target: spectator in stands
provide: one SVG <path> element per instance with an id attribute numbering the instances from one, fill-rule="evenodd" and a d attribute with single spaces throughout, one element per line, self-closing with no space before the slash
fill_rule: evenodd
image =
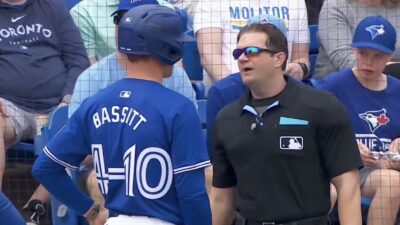
<path id="1" fill-rule="evenodd" d="M 114 28 L 113 19 L 110 15 L 117 10 L 120 0 L 83 0 L 73 7 L 70 12 L 75 22 L 79 29 L 90 60 L 92 64 L 115 52 Z M 159 4 L 166 6 L 171 7 L 173 6 L 164 0 L 158 0 Z M 123 4 L 130 4 L 130 1 L 122 0 Z M 157 2 L 157 0 L 152 1 Z"/>
<path id="2" fill-rule="evenodd" d="M 107 87 L 114 82 L 126 77 L 125 65 L 122 64 L 123 54 L 117 51 L 99 61 L 98 63 L 94 64 L 82 73 L 77 80 L 69 108 L 69 116 L 71 116 L 82 103 L 87 98 L 97 93 L 98 91 Z M 164 79 L 163 81 L 163 85 L 170 89 L 175 91 L 183 95 L 192 101 L 197 108 L 197 105 L 194 91 L 188 77 L 181 67 L 174 66 L 172 76 Z M 104 201 L 99 191 L 95 173 L 94 170 L 90 169 L 83 178 L 83 184 L 91 197 L 99 203 L 103 203 Z M 154 0 L 146 0 L 136 1 L 132 3 L 130 0 L 122 0 L 119 5 L 118 10 L 113 14 L 116 27 L 118 25 L 119 21 L 126 12 L 130 9 L 137 6 L 147 4 L 158 4 L 158 2 Z M 91 161 L 90 159 L 85 162 L 91 166 Z"/>
<path id="3" fill-rule="evenodd" d="M 169 3 L 173 4 L 173 6 L 186 11 L 188 13 L 189 17 L 193 17 L 194 13 L 195 10 L 197 6 L 201 0 L 168 0 Z"/>
<path id="4" fill-rule="evenodd" d="M 267 14 L 277 16 L 284 20 L 288 28 L 289 54 L 289 60 L 285 73 L 298 79 L 302 79 L 308 74 L 309 62 L 309 31 L 308 27 L 306 6 L 304 0 L 296 1 L 283 0 L 279 1 L 274 1 L 264 0 L 260 1 L 246 0 L 233 0 L 229 1 L 217 0 L 199 1 L 194 17 L 194 29 L 197 39 L 198 47 L 204 69 L 213 83 L 233 73 L 238 73 L 238 67 L 236 63 L 232 58 L 231 53 L 235 47 L 236 43 L 236 37 L 241 28 L 246 25 L 249 17 Z M 209 81 L 204 80 L 207 85 Z"/>
<path id="5" fill-rule="evenodd" d="M 322 7 L 323 3 L 324 0 L 305 0 L 306 5 L 307 9 L 308 19 L 308 23 L 309 25 L 318 24 L 318 20 L 320 11 Z"/>
<path id="6" fill-rule="evenodd" d="M 400 12 L 400 0 L 325 0 L 320 13 L 318 38 L 319 36 L 320 46 L 314 77 L 318 79 L 321 79 L 333 72 L 341 70 L 345 68 L 353 68 L 356 59 L 352 53 L 351 42 L 356 27 L 361 20 L 368 16 L 381 15 L 390 21 L 396 29 L 400 29 L 400 23 L 398 19 Z M 396 49 L 393 54 L 391 60 L 393 62 L 400 62 L 400 47 L 398 39 Z M 400 75 L 400 67 L 397 63 L 397 70 L 399 74 L 392 75 Z"/>
<path id="7" fill-rule="evenodd" d="M 400 96 L 400 80 L 394 78 L 383 73 L 385 66 L 391 59 L 392 54 L 395 53 L 396 31 L 390 22 L 380 16 L 371 16 L 362 20 L 355 30 L 352 44 L 355 63 L 354 68 L 344 69 L 330 75 L 320 82 L 317 87 L 330 91 L 344 104 L 349 112 L 353 128 L 357 139 L 360 153 L 365 166 L 360 172 L 360 176 L 362 195 L 373 198 L 368 214 L 368 225 L 393 225 L 400 206 L 400 163 L 395 161 L 396 157 L 387 156 L 379 157 L 378 152 L 392 151 L 399 152 L 400 148 L 400 106 L 399 102 Z"/>
<path id="8" fill-rule="evenodd" d="M 90 65 L 78 30 L 62 1 L 44 0 L 0 0 L 0 107 L 0 180 L 2 180 L 5 164 L 5 149 L 21 140 L 33 138 L 37 130 L 37 119 L 47 115 L 58 106 L 69 103 L 75 82 L 80 73 Z M 46 202 L 48 198 L 47 192 L 43 187 L 39 187 L 30 199 L 37 199 L 42 202 Z"/>

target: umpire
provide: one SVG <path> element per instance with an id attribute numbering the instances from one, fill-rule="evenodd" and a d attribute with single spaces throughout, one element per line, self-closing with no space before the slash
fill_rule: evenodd
<path id="1" fill-rule="evenodd" d="M 237 36 L 237 48 L 233 52 L 233 57 L 237 60 L 243 82 L 250 88 L 239 100 L 223 108 L 217 116 L 213 129 L 212 140 L 213 164 L 213 186 L 211 192 L 211 204 L 214 225 L 227 225 L 232 223 L 235 208 L 239 212 L 241 219 L 236 220 L 236 225 L 258 225 L 275 224 L 290 225 L 323 225 L 327 223 L 327 217 L 330 207 L 330 181 L 334 184 L 338 192 L 338 206 L 341 225 L 361 225 L 360 193 L 358 171 L 362 164 L 355 139 L 346 110 L 333 95 L 313 89 L 283 75 L 288 55 L 287 40 L 283 33 L 272 24 L 255 23 L 244 27 Z"/>

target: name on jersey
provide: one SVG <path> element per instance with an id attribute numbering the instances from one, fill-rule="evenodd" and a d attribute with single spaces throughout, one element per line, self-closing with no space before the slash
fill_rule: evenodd
<path id="1" fill-rule="evenodd" d="M 231 7 L 233 6 L 229 7 L 231 19 L 246 19 L 246 20 L 251 17 L 258 15 L 266 14 L 275 16 L 280 18 L 284 20 L 289 20 L 289 8 L 287 7 L 259 7 L 255 8 L 251 7 Z"/>
<path id="2" fill-rule="evenodd" d="M 136 110 L 132 108 L 126 106 L 122 107 L 118 106 L 113 106 L 110 108 L 106 107 L 102 107 L 100 111 L 95 113 L 92 117 L 94 126 L 96 127 L 96 129 L 100 127 L 105 124 L 114 123 L 120 123 L 125 124 L 131 127 L 135 130 L 142 124 L 148 121 L 147 120 L 141 113 L 140 113 Z"/>
<path id="3" fill-rule="evenodd" d="M 24 25 L 19 25 L 13 28 L 9 27 L 0 29 L 0 42 L 7 38 L 23 36 L 33 34 L 42 34 L 44 37 L 49 38 L 52 36 L 52 31 L 49 29 L 43 28 L 45 27 L 41 24 L 36 23 L 38 24 Z"/>
<path id="4" fill-rule="evenodd" d="M 367 146 L 370 150 L 377 151 L 384 151 L 388 150 L 392 140 L 387 138 L 378 138 L 376 135 L 372 134 L 356 134 L 356 139 L 361 143 Z"/>

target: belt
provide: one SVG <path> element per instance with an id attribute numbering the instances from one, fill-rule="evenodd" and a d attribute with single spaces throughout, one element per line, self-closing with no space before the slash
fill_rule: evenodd
<path id="1" fill-rule="evenodd" d="M 112 210 L 109 210 L 109 216 L 107 217 L 111 218 L 113 217 L 117 217 L 121 214 L 119 213 L 118 213 Z"/>
<path id="2" fill-rule="evenodd" d="M 295 221 L 285 222 L 262 221 L 254 220 L 246 218 L 237 218 L 237 220 L 235 223 L 235 225 L 326 225 L 328 221 L 328 220 L 327 216 L 320 216 L 322 217 L 317 217 L 299 220 Z"/>

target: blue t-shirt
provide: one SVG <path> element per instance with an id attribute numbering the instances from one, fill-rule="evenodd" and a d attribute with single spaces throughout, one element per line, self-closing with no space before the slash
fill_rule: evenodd
<path id="1" fill-rule="evenodd" d="M 69 117 L 72 115 L 85 99 L 97 93 L 98 91 L 107 87 L 113 83 L 127 77 L 126 72 L 119 64 L 117 60 L 116 53 L 114 53 L 102 59 L 97 63 L 92 65 L 83 72 L 79 77 L 76 83 L 72 98 L 68 109 Z M 196 96 L 191 83 L 185 71 L 181 68 L 174 65 L 171 77 L 163 79 L 163 85 L 168 88 L 181 94 L 190 99 L 197 108 Z"/>
<path id="2" fill-rule="evenodd" d="M 85 155 L 92 154 L 100 190 L 104 197 L 106 207 L 121 214 L 130 215 L 140 215 L 154 217 L 179 225 L 184 224 L 180 206 L 180 193 L 186 192 L 179 181 L 184 174 L 210 165 L 209 159 L 202 136 L 201 125 L 196 110 L 191 101 L 179 94 L 166 88 L 157 82 L 127 78 L 116 82 L 85 101 L 72 116 L 68 123 L 52 140 L 44 150 L 44 154 L 58 164 L 71 168 L 78 168 Z M 193 182 L 193 186 L 199 185 Z"/>
<path id="3" fill-rule="evenodd" d="M 0 97 L 4 98 L 29 111 L 38 112 L 48 112 L 58 105 L 63 96 L 72 93 L 75 82 L 80 73 L 90 65 L 80 34 L 62 1 L 58 0 L 27 0 L 25 4 L 15 6 L 0 2 Z"/>
<path id="4" fill-rule="evenodd" d="M 366 145 L 370 150 L 381 151 L 386 151 L 393 140 L 400 137 L 400 80 L 388 75 L 387 78 L 387 88 L 381 91 L 373 91 L 366 88 L 358 81 L 351 69 L 345 69 L 328 76 L 315 87 L 327 90 L 331 92 L 344 104 L 348 111 L 351 118 L 353 128 L 357 140 Z"/>

